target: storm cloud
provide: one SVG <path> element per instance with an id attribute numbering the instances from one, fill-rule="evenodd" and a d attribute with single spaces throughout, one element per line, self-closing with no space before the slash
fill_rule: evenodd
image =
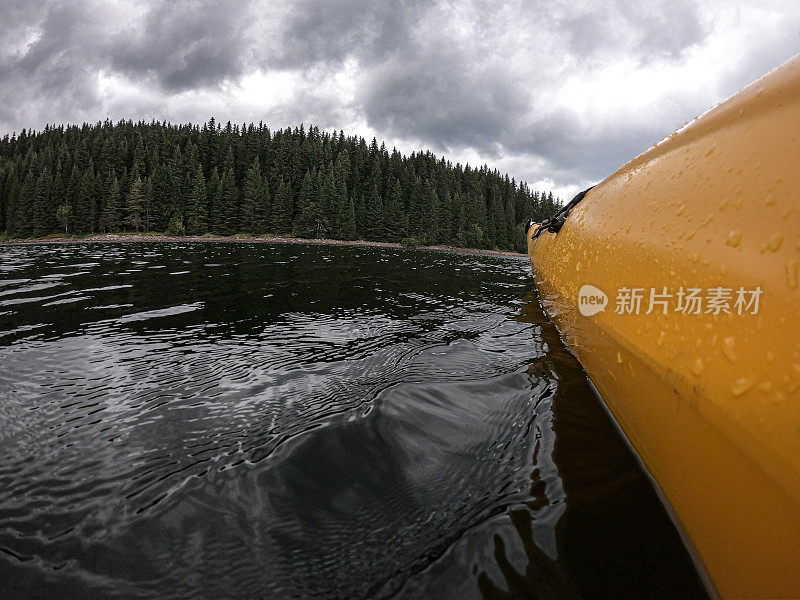
<path id="1" fill-rule="evenodd" d="M 800 46 L 800 13 L 791 1 L 768 0 L 758 3 L 688 0 L 591 2 L 388 0 L 298 0 L 294 2 L 175 0 L 160 2 L 111 1 L 7 0 L 3 3 L 0 42 L 0 132 L 5 133 L 52 124 L 126 118 L 203 122 L 213 115 L 220 122 L 264 122 L 273 128 L 308 123 L 386 141 L 405 152 L 428 148 L 457 162 L 486 163 L 538 188 L 552 188 L 563 197 L 600 179 L 656 141 L 795 54 Z"/>

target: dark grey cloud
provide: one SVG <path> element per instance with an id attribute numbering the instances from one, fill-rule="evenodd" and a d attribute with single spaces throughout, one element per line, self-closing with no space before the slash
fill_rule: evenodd
<path id="1" fill-rule="evenodd" d="M 635 127 L 620 126 L 620 122 L 610 122 L 601 125 L 590 134 L 568 113 L 560 112 L 521 130 L 509 140 L 508 149 L 514 153 L 540 157 L 552 166 L 551 177 L 558 180 L 590 180 L 597 183 L 629 160 L 644 151 L 648 146 L 672 132 L 676 128 L 657 123 L 651 123 Z"/>
<path id="2" fill-rule="evenodd" d="M 525 114 L 528 109 L 524 85 L 510 74 L 490 68 L 484 69 L 466 60 L 453 47 L 443 47 L 423 52 L 413 48 L 408 48 L 362 78 L 361 100 L 368 122 L 376 129 L 396 132 L 422 140 L 440 150 L 466 146 L 480 149 L 485 153 L 492 153 L 492 148 L 507 135 L 515 120 Z M 391 77 L 384 75 L 388 71 Z"/>
<path id="3" fill-rule="evenodd" d="M 93 89 L 87 78 L 96 78 L 98 72 L 119 73 L 160 87 L 167 93 L 212 86 L 239 77 L 243 71 L 253 44 L 247 33 L 247 25 L 252 22 L 251 2 L 243 1 L 231 5 L 210 0 L 176 0 L 138 4 L 141 8 L 134 21 L 126 23 L 127 15 L 114 14 L 103 2 L 62 2 L 58 0 L 13 1 L 4 15 L 5 37 L 23 39 L 26 29 L 36 33 L 31 41 L 0 61 L 0 78 L 19 77 L 17 83 L 41 93 L 48 92 L 55 97 L 70 88 Z"/>
<path id="4" fill-rule="evenodd" d="M 268 65 L 286 67 L 308 67 L 319 63 L 328 64 L 340 63 L 352 56 L 369 63 L 409 47 L 412 29 L 434 2 L 426 0 L 418 0 L 411 2 L 407 0 L 330 0 L 323 2 L 316 0 L 301 0 L 291 4 L 291 8 L 285 15 L 281 24 L 280 43 L 276 52 L 265 59 Z"/>
<path id="5" fill-rule="evenodd" d="M 234 80 L 242 74 L 254 41 L 249 37 L 248 26 L 253 21 L 252 5 L 248 0 L 230 3 L 213 0 L 172 0 L 151 4 L 143 18 L 112 37 L 104 49 L 111 67 L 128 76 L 153 80 L 167 92 L 178 92 L 199 87 L 213 86 L 227 80 Z"/>
<path id="6" fill-rule="evenodd" d="M 718 0 L 617 0 L 600 3 L 593 0 L 515 1 L 503 3 L 487 0 L 297 0 L 280 4 L 271 0 L 214 1 L 210 0 L 117 1 L 6 0 L 0 7 L 0 126 L 7 131 L 53 123 L 112 118 L 169 118 L 202 122 L 213 114 L 221 121 L 263 120 L 274 127 L 303 122 L 375 136 L 413 148 L 428 147 L 452 157 L 522 170 L 510 173 L 520 179 L 551 179 L 560 187 L 573 186 L 601 178 L 657 140 L 795 53 L 800 39 L 800 15 L 785 0 L 763 0 L 756 9 L 747 3 Z"/>
<path id="7" fill-rule="evenodd" d="M 82 6 L 70 3 L 43 3 L 13 2 L 8 8 L 9 19 L 3 23 L 12 41 L 3 44 L 6 53 L 0 59 L 0 106 L 6 107 L 0 113 L 0 119 L 13 122 L 19 113 L 34 113 L 50 122 L 51 117 L 37 113 L 63 114 L 71 112 L 72 106 L 84 109 L 100 109 L 100 101 L 95 86 L 96 70 L 93 61 L 84 59 L 92 53 L 92 30 L 97 24 L 93 15 Z M 26 125 L 41 126 L 41 120 Z"/>

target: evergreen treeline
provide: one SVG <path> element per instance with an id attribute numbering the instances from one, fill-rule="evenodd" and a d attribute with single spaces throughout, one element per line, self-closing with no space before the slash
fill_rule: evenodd
<path id="1" fill-rule="evenodd" d="M 302 126 L 273 131 L 262 125 L 218 125 L 213 118 L 203 126 L 123 121 L 56 127 L 4 137 L 0 143 L 0 229 L 12 237 L 37 237 L 59 232 L 80 234 L 143 231 L 197 234 L 270 233 L 322 238 L 375 240 L 525 250 L 524 224 L 530 216 L 539 221 L 553 213 L 560 204 L 551 194 L 537 193 L 494 170 L 452 164 L 427 152 L 402 156 L 396 149 L 389 153 L 383 145 L 335 132 L 331 134 Z"/>

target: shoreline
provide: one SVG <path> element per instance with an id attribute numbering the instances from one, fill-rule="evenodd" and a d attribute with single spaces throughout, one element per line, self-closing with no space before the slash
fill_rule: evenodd
<path id="1" fill-rule="evenodd" d="M 309 239 L 286 236 L 184 236 L 174 236 L 166 234 L 96 234 L 83 237 L 59 236 L 51 236 L 44 238 L 31 238 L 9 239 L 0 241 L 0 245 L 27 244 L 74 244 L 98 242 L 220 242 L 234 243 L 238 242 L 284 244 L 299 244 L 372 247 L 445 251 L 458 253 L 523 258 L 527 258 L 527 254 L 509 251 L 470 248 L 442 245 L 430 245 L 406 246 L 400 243 L 362 240 Z"/>

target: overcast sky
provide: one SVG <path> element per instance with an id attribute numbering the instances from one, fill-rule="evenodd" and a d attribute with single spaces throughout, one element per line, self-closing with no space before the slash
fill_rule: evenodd
<path id="1" fill-rule="evenodd" d="M 0 0 L 0 130 L 3 134 L 53 123 L 81 123 L 106 119 L 152 119 L 201 123 L 213 115 L 219 122 L 263 122 L 274 129 L 304 123 L 384 141 L 406 153 L 425 148 L 456 161 L 488 165 L 540 189 L 552 189 L 563 198 L 603 178 L 636 154 L 800 51 L 800 8 L 797 1 L 621 0 L 614 2 L 585 1 L 393 0 L 210 1 L 202 0 L 136 1 Z"/>

